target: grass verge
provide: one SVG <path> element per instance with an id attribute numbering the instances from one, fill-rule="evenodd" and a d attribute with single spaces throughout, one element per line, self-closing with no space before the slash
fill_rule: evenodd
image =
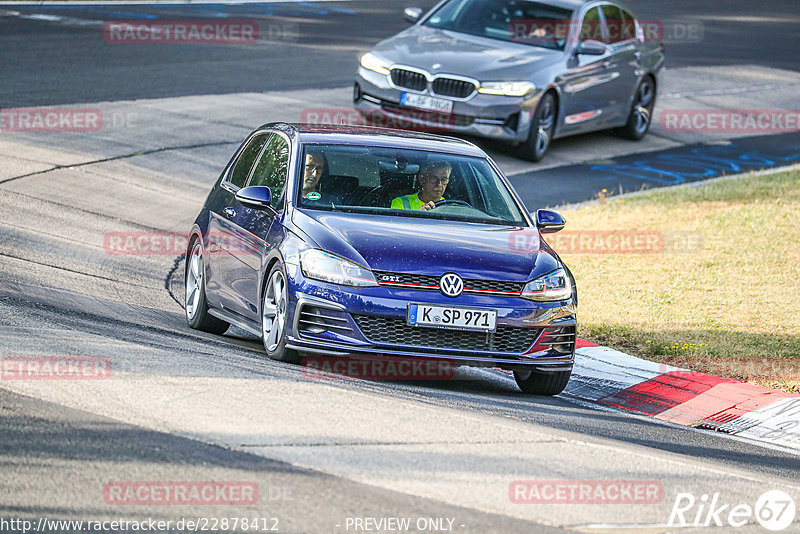
<path id="1" fill-rule="evenodd" d="M 666 189 L 619 199 L 605 198 L 605 191 L 598 192 L 599 203 L 563 211 L 569 222 L 566 230 L 547 238 L 574 272 L 579 290 L 579 336 L 643 358 L 800 394 L 800 179 L 800 170 L 769 175 L 734 178 L 694 187 Z"/>

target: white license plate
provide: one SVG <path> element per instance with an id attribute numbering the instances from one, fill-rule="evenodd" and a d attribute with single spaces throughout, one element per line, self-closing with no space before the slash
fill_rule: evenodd
<path id="1" fill-rule="evenodd" d="M 463 330 L 471 330 L 489 332 L 494 332 L 496 328 L 497 310 L 454 307 L 411 303 L 408 308 L 408 323 L 417 326 L 429 326 L 443 328 Z"/>
<path id="2" fill-rule="evenodd" d="M 453 105 L 453 101 L 424 95 L 413 94 L 403 92 L 401 98 L 401 104 L 407 106 L 422 109 L 449 113 L 452 112 Z"/>

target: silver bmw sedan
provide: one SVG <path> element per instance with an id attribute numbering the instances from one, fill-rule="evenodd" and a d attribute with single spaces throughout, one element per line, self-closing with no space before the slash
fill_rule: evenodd
<path id="1" fill-rule="evenodd" d="M 658 21 L 639 21 L 621 3 L 604 0 L 444 0 L 425 15 L 420 8 L 406 8 L 405 16 L 413 26 L 381 42 L 361 57 L 353 92 L 354 105 L 370 124 L 419 130 L 457 133 L 499 139 L 512 143 L 519 158 L 540 161 L 555 138 L 612 128 L 621 136 L 639 141 L 649 129 L 664 60 L 663 25 Z"/>

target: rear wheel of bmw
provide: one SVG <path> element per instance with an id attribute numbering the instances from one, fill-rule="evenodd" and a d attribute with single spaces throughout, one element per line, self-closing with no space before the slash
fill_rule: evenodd
<path id="1" fill-rule="evenodd" d="M 185 308 L 187 323 L 191 328 L 214 334 L 222 334 L 228 329 L 229 324 L 209 314 L 209 309 L 206 301 L 205 288 L 205 271 L 201 244 L 199 239 L 194 239 L 190 254 L 186 261 L 185 284 Z"/>
<path id="2" fill-rule="evenodd" d="M 519 153 L 521 157 L 530 161 L 538 162 L 543 158 L 549 148 L 553 133 L 556 119 L 556 112 L 555 99 L 552 93 L 548 92 L 543 95 L 533 116 L 529 133 L 528 138 L 521 146 Z"/>
<path id="3" fill-rule="evenodd" d="M 528 394 L 545 395 L 556 395 L 562 392 L 565 388 L 570 378 L 571 371 L 564 371 L 545 373 L 532 370 L 518 370 L 513 373 L 518 385 L 523 392 Z"/>
<path id="4" fill-rule="evenodd" d="M 618 129 L 617 132 L 622 137 L 633 140 L 639 140 L 643 138 L 647 132 L 650 126 L 655 100 L 655 85 L 651 77 L 647 76 L 641 82 L 637 88 L 629 115 L 628 121 L 624 127 Z"/>
<path id="5" fill-rule="evenodd" d="M 299 363 L 300 357 L 296 351 L 286 348 L 286 340 L 288 301 L 287 279 L 281 264 L 277 262 L 269 272 L 263 293 L 262 302 L 262 339 L 267 355 L 275 360 L 291 363 Z"/>

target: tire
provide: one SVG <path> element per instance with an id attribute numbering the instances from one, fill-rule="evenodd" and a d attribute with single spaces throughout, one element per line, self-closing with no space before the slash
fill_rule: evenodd
<path id="1" fill-rule="evenodd" d="M 553 133 L 557 114 L 555 99 L 551 92 L 547 92 L 542 97 L 533 116 L 529 133 L 528 138 L 521 146 L 519 155 L 524 159 L 535 162 L 541 161 L 549 148 Z"/>
<path id="2" fill-rule="evenodd" d="M 646 76 L 640 83 L 635 92 L 633 102 L 626 125 L 616 130 L 620 136 L 628 139 L 637 141 L 643 138 L 649 129 L 652 119 L 652 114 L 655 102 L 655 85 L 652 77 Z"/>
<path id="3" fill-rule="evenodd" d="M 546 373 L 542 372 L 522 370 L 524 371 L 514 371 L 515 380 L 522 391 L 527 394 L 544 395 L 552 396 L 561 393 L 565 388 L 571 376 L 571 371 L 562 371 Z"/>
<path id="4" fill-rule="evenodd" d="M 186 261 L 185 282 L 185 311 L 187 322 L 191 328 L 214 334 L 223 334 L 228 328 L 230 324 L 210 315 L 205 293 L 205 273 L 201 242 L 195 238 L 191 247 L 191 251 Z"/>
<path id="5" fill-rule="evenodd" d="M 286 348 L 286 326 L 288 303 L 287 279 L 281 263 L 277 261 L 268 274 L 262 297 L 261 307 L 262 339 L 267 355 L 274 360 L 290 363 L 300 363 L 300 355 L 296 351 Z"/>

